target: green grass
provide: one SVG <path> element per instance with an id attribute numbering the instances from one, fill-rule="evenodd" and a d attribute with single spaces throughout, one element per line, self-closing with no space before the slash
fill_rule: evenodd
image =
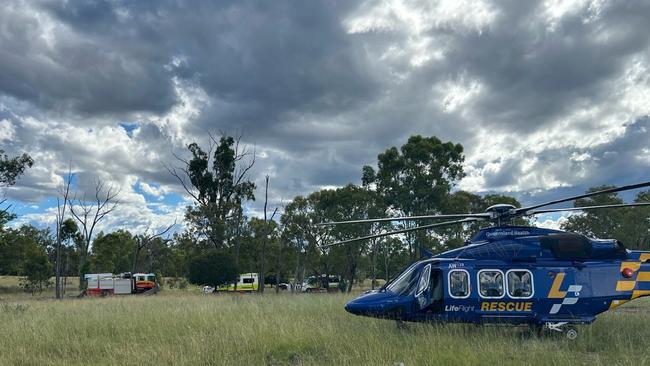
<path id="1" fill-rule="evenodd" d="M 194 288 L 188 291 L 166 290 L 155 296 L 130 296 L 107 298 L 66 299 L 61 301 L 3 297 L 0 303 L 0 364 L 7 365 L 309 365 L 427 365 L 435 364 L 448 365 L 629 365 L 650 364 L 648 345 L 650 338 L 650 301 L 638 300 L 601 316 L 594 325 L 580 327 L 580 337 L 574 341 L 552 336 L 536 337 L 524 328 L 490 326 L 409 324 L 406 329 L 398 328 L 395 322 L 354 316 L 344 312 L 343 305 L 351 296 L 342 294 L 282 295 L 204 295 Z"/>

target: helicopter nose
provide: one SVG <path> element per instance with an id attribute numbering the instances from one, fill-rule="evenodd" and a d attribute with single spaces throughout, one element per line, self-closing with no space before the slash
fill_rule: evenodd
<path id="1" fill-rule="evenodd" d="M 349 301 L 345 306 L 345 310 L 350 313 L 356 315 L 360 315 L 364 313 L 365 308 L 362 304 L 356 303 L 353 301 Z"/>

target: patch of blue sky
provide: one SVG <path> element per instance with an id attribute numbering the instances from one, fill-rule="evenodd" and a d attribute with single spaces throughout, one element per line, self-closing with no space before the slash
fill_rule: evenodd
<path id="1" fill-rule="evenodd" d="M 130 138 L 133 136 L 133 131 L 139 128 L 141 123 L 137 122 L 121 122 L 120 121 L 119 126 L 124 129 L 127 134 Z"/>
<path id="2" fill-rule="evenodd" d="M 49 198 L 37 203 L 32 203 L 8 199 L 8 200 L 3 203 L 3 208 L 9 207 L 9 212 L 10 212 L 18 216 L 20 216 L 28 214 L 43 213 L 49 209 L 57 206 L 56 198 Z"/>

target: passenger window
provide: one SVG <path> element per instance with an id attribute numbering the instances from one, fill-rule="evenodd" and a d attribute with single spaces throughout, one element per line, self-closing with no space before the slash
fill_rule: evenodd
<path id="1" fill-rule="evenodd" d="M 247 284 L 254 283 L 254 279 L 252 278 L 244 278 L 243 281 L 243 283 Z"/>
<path id="2" fill-rule="evenodd" d="M 482 298 L 500 298 L 504 296 L 504 282 L 503 273 L 498 270 L 484 270 L 479 272 L 479 292 Z"/>
<path id="3" fill-rule="evenodd" d="M 527 270 L 511 270 L 507 272 L 508 293 L 509 297 L 514 298 L 531 298 L 533 295 L 533 282 L 532 273 Z"/>
<path id="4" fill-rule="evenodd" d="M 469 281 L 469 276 L 467 271 L 461 270 L 452 270 L 449 274 L 449 292 L 452 298 L 464 298 L 468 297 L 470 292 Z"/>

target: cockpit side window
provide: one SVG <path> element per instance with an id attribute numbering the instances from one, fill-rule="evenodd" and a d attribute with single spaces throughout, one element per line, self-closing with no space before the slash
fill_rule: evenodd
<path id="1" fill-rule="evenodd" d="M 385 289 L 396 294 L 404 296 L 411 294 L 415 292 L 415 288 L 418 282 L 421 267 L 416 263 L 415 263 L 400 274 L 397 279 L 390 283 Z"/>
<path id="2" fill-rule="evenodd" d="M 451 270 L 448 275 L 449 289 L 449 293 L 452 298 L 465 298 L 469 297 L 470 293 L 469 273 L 465 270 Z"/>
<path id="3" fill-rule="evenodd" d="M 479 293 L 482 298 L 502 298 L 504 295 L 504 276 L 502 271 L 498 270 L 481 270 L 478 274 L 479 289 Z"/>
<path id="4" fill-rule="evenodd" d="M 516 299 L 514 298 L 527 299 L 533 297 L 534 292 L 533 277 L 532 273 L 530 271 L 521 269 L 522 270 L 517 269 L 513 270 L 509 270 L 507 273 L 508 296 L 511 298 Z"/>

